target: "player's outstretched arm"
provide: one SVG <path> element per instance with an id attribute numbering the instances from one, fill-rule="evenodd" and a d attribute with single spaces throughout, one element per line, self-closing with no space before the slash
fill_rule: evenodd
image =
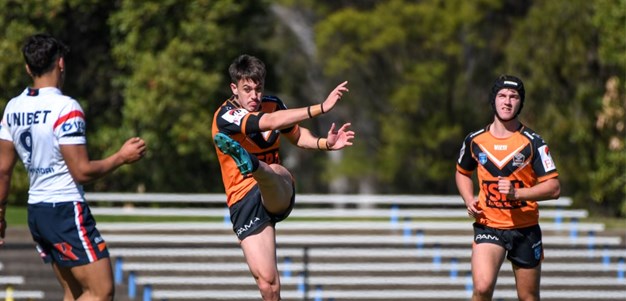
<path id="1" fill-rule="evenodd" d="M 349 89 L 347 87 L 347 81 L 345 81 L 340 84 L 334 89 L 332 90 L 326 99 L 321 105 L 322 113 L 326 113 L 331 111 L 342 97 L 344 92 L 349 92 Z"/>
<path id="2" fill-rule="evenodd" d="M 75 181 L 80 184 L 85 184 L 104 176 L 125 164 L 133 163 L 141 159 L 144 155 L 146 151 L 146 144 L 141 138 L 135 137 L 127 140 L 118 152 L 102 160 L 90 160 L 87 151 L 86 145 L 61 145 L 61 152 L 71 174 Z"/>
<path id="3" fill-rule="evenodd" d="M 280 110 L 275 112 L 263 114 L 259 120 L 259 127 L 260 131 L 263 131 L 288 128 L 307 119 L 316 117 L 332 110 L 343 95 L 344 93 L 349 91 L 347 87 L 347 81 L 345 81 L 332 90 L 326 99 L 323 103 L 306 107 L 283 110 Z"/>
<path id="4" fill-rule="evenodd" d="M 299 128 L 299 132 L 287 136 L 291 142 L 301 148 L 309 149 L 330 150 L 339 150 L 352 145 L 355 135 L 354 131 L 348 130 L 351 124 L 349 123 L 344 124 L 341 128 L 337 129 L 335 123 L 333 123 L 328 133 L 327 138 L 317 137 L 311 133 L 311 131 L 301 126 Z"/>

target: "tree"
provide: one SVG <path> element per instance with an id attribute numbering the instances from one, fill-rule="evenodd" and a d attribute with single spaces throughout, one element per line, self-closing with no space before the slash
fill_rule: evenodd
<path id="1" fill-rule="evenodd" d="M 507 55 L 504 69 L 515 70 L 525 79 L 528 92 L 524 115 L 529 126 L 538 128 L 551 145 L 560 172 L 564 195 L 572 195 L 580 207 L 592 200 L 607 212 L 615 212 L 616 203 L 623 203 L 625 195 L 623 133 L 619 126 L 619 105 L 624 106 L 623 91 L 614 84 L 605 89 L 605 84 L 617 81 L 623 83 L 625 71 L 623 31 L 618 30 L 624 23 L 624 10 L 614 9 L 621 4 L 624 8 L 624 1 L 603 1 L 593 2 L 578 0 L 574 1 L 539 1 L 534 5 L 526 18 L 516 25 L 506 51 Z M 610 141 L 621 134 L 621 147 L 612 147 Z M 605 122 L 596 121 L 596 116 L 601 117 Z M 607 104 L 603 105 L 603 94 Z"/>
<path id="2" fill-rule="evenodd" d="M 229 96 L 227 70 L 232 59 L 241 53 L 249 51 L 260 52 L 255 43 L 267 34 L 262 17 L 266 14 L 265 5 L 262 1 L 181 1 L 170 0 L 166 1 L 122 1 L 119 9 L 112 14 L 108 23 L 111 29 L 114 61 L 124 72 L 115 82 L 117 88 L 122 91 L 125 102 L 122 127 L 99 134 L 104 136 L 117 135 L 141 135 L 150 147 L 146 160 L 134 169 L 134 180 L 143 182 L 139 186 L 151 190 L 186 192 L 213 191 L 222 191 L 221 180 L 211 137 L 212 114 L 219 104 Z"/>
<path id="3" fill-rule="evenodd" d="M 366 137 L 343 163 L 345 172 L 363 185 L 374 186 L 373 191 L 420 193 L 452 193 L 454 189 L 451 177 L 461 141 L 466 133 L 485 123 L 490 115 L 487 104 L 488 82 L 493 81 L 493 76 L 484 70 L 492 70 L 493 58 L 498 56 L 504 46 L 491 41 L 505 42 L 506 25 L 514 18 L 523 16 L 527 6 L 508 8 L 500 1 L 408 1 L 395 0 L 380 2 L 372 8 L 357 9 L 349 6 L 333 12 L 316 26 L 318 49 L 328 75 L 348 77 L 352 88 L 349 112 L 353 116 L 359 137 Z"/>
<path id="4" fill-rule="evenodd" d="M 623 36 L 626 22 L 626 0 L 603 0 L 594 2 L 594 16 L 592 21 L 598 33 L 598 57 L 601 67 L 601 73 L 606 81 L 605 92 L 602 98 L 602 107 L 596 115 L 596 128 L 600 134 L 598 146 L 599 150 L 594 171 L 590 174 L 591 190 L 591 198 L 604 209 L 607 214 L 615 214 L 620 211 L 621 216 L 626 216 L 626 152 L 625 143 L 626 131 L 625 127 L 626 109 L 626 41 Z"/>

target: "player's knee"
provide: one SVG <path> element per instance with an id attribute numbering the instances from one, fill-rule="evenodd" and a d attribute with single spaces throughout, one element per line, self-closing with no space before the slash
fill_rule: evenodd
<path id="1" fill-rule="evenodd" d="M 106 285 L 99 287 L 97 290 L 92 292 L 93 296 L 94 296 L 94 300 L 103 301 L 113 301 L 114 299 L 114 286 L 112 285 Z"/>
<path id="2" fill-rule="evenodd" d="M 474 284 L 473 293 L 474 295 L 480 297 L 479 301 L 480 300 L 491 300 L 492 294 L 493 296 L 494 287 L 485 283 L 476 283 Z"/>
<path id="3" fill-rule="evenodd" d="M 523 301 L 536 301 L 540 300 L 539 293 L 539 291 L 533 291 L 529 292 L 518 292 L 518 300 Z"/>
<path id="4" fill-rule="evenodd" d="M 277 277 L 269 276 L 264 277 L 262 276 L 257 278 L 257 282 L 259 290 L 260 290 L 264 300 L 266 301 L 271 300 L 279 300 L 280 284 Z"/>
<path id="5" fill-rule="evenodd" d="M 277 283 L 266 282 L 264 281 L 258 281 L 258 286 L 264 301 L 276 301 L 280 300 L 279 295 L 280 297 L 280 285 Z"/>

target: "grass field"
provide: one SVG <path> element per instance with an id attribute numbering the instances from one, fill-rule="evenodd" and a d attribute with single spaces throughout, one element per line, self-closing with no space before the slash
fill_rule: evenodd
<path id="1" fill-rule="evenodd" d="M 175 221 L 198 222 L 204 221 L 208 222 L 223 221 L 219 218 L 205 217 L 167 217 L 135 216 L 95 216 L 97 222 L 171 222 Z M 5 219 L 9 225 L 27 225 L 27 211 L 26 207 L 10 207 L 7 211 Z"/>

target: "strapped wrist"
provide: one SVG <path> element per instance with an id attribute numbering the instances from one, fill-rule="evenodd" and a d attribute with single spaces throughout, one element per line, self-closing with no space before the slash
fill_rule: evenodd
<path id="1" fill-rule="evenodd" d="M 322 104 L 317 104 L 319 105 L 315 105 L 307 107 L 307 111 L 309 118 L 312 118 L 320 115 L 324 113 L 325 113 L 323 109 Z"/>
<path id="2" fill-rule="evenodd" d="M 326 138 L 318 138 L 317 141 L 317 146 L 319 150 L 330 150 L 330 148 L 328 144 L 328 142 Z"/>

